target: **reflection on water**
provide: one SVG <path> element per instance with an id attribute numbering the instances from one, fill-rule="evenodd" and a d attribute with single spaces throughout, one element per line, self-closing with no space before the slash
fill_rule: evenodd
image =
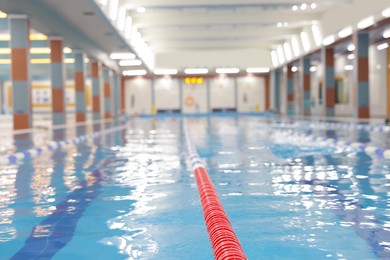
<path id="1" fill-rule="evenodd" d="M 0 168 L 0 242 L 6 242 L 16 238 L 16 233 L 17 235 L 16 229 L 13 224 L 13 217 L 16 211 L 12 208 L 16 195 L 16 189 L 15 185 L 17 170 L 17 166 L 8 166 Z"/>

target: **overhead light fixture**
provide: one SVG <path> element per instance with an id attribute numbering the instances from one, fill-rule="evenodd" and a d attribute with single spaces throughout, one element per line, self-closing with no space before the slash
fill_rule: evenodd
<path id="1" fill-rule="evenodd" d="M 125 29 L 126 24 L 126 20 L 127 8 L 126 7 L 122 7 L 119 9 L 118 22 L 118 28 L 120 31 L 124 31 Z"/>
<path id="2" fill-rule="evenodd" d="M 109 15 L 110 19 L 114 21 L 117 19 L 119 3 L 119 0 L 110 0 Z"/>
<path id="3" fill-rule="evenodd" d="M 353 69 L 353 65 L 345 65 L 344 68 L 345 71 L 352 71 Z"/>
<path id="4" fill-rule="evenodd" d="M 374 16 L 370 16 L 360 21 L 357 25 L 358 28 L 360 29 L 364 29 L 369 27 L 373 25 L 374 23 Z"/>
<path id="5" fill-rule="evenodd" d="M 34 34 L 30 34 L 29 39 L 32 41 L 38 41 L 47 40 L 48 38 L 48 36 L 41 33 L 32 33 Z"/>
<path id="6" fill-rule="evenodd" d="M 296 5 L 295 4 L 292 8 L 293 11 L 297 11 L 298 10 L 298 6 Z"/>
<path id="7" fill-rule="evenodd" d="M 156 69 L 155 71 L 154 69 L 154 74 L 157 75 L 174 75 L 178 73 L 179 72 L 175 69 Z"/>
<path id="8" fill-rule="evenodd" d="M 9 34 L 0 34 L 0 41 L 9 41 L 11 38 Z"/>
<path id="9" fill-rule="evenodd" d="M 51 63 L 51 59 L 47 58 L 42 58 L 44 59 L 30 59 L 30 63 L 33 64 L 47 64 Z"/>
<path id="10" fill-rule="evenodd" d="M 278 64 L 278 59 L 277 52 L 274 50 L 272 50 L 271 53 L 271 60 L 274 67 L 277 67 L 279 63 Z"/>
<path id="11" fill-rule="evenodd" d="M 353 44 L 349 44 L 347 48 L 348 51 L 354 51 L 355 49 L 355 45 Z"/>
<path id="12" fill-rule="evenodd" d="M 300 7 L 301 10 L 306 10 L 307 6 L 307 4 L 306 3 L 302 3 Z"/>
<path id="13" fill-rule="evenodd" d="M 106 6 L 108 1 L 109 0 L 100 0 L 100 4 L 103 6 Z"/>
<path id="14" fill-rule="evenodd" d="M 127 39 L 131 39 L 132 29 L 132 18 L 131 16 L 127 16 L 125 26 L 125 38 Z"/>
<path id="15" fill-rule="evenodd" d="M 283 45 L 284 51 L 286 58 L 288 61 L 292 59 L 292 54 L 290 45 L 286 42 Z"/>
<path id="16" fill-rule="evenodd" d="M 282 44 L 281 46 L 280 44 L 277 48 L 277 53 L 279 64 L 283 64 L 285 61 L 283 50 Z"/>
<path id="17" fill-rule="evenodd" d="M 63 53 L 68 54 L 72 53 L 72 49 L 68 47 L 64 47 L 63 49 Z"/>
<path id="18" fill-rule="evenodd" d="M 0 12 L 0 18 L 7 18 L 7 14 L 5 12 L 1 11 Z"/>
<path id="19" fill-rule="evenodd" d="M 0 54 L 10 54 L 11 53 L 11 49 L 9 48 L 0 48 Z"/>
<path id="20" fill-rule="evenodd" d="M 343 29 L 338 32 L 338 35 L 340 38 L 344 38 L 351 35 L 352 33 L 352 26 L 349 26 Z"/>
<path id="21" fill-rule="evenodd" d="M 317 4 L 315 3 L 311 3 L 310 7 L 312 8 L 310 9 L 314 9 L 317 8 Z"/>
<path id="22" fill-rule="evenodd" d="M 208 73 L 208 69 L 206 68 L 187 68 L 189 69 L 185 69 L 184 72 L 186 74 L 190 74 L 194 75 L 199 74 L 206 74 Z"/>
<path id="23" fill-rule="evenodd" d="M 217 68 L 216 71 L 217 74 L 234 74 L 239 73 L 240 69 L 239 71 L 239 68 Z"/>
<path id="24" fill-rule="evenodd" d="M 298 39 L 295 35 L 291 40 L 292 47 L 292 51 L 293 51 L 295 57 L 298 57 L 300 55 L 301 51 L 300 45 L 299 44 Z"/>
<path id="25" fill-rule="evenodd" d="M 389 18 L 390 16 L 390 7 L 382 11 L 382 16 L 386 17 L 384 18 Z"/>
<path id="26" fill-rule="evenodd" d="M 146 75 L 147 73 L 147 71 L 145 70 L 126 70 L 121 73 L 125 76 L 139 76 Z"/>
<path id="27" fill-rule="evenodd" d="M 310 49 L 310 43 L 307 33 L 303 31 L 303 32 L 300 33 L 300 35 L 303 47 L 305 52 L 309 51 Z"/>
<path id="28" fill-rule="evenodd" d="M 335 41 L 335 36 L 333 35 L 329 35 L 331 36 L 327 36 L 323 41 L 323 45 L 327 46 L 333 44 Z"/>
<path id="29" fill-rule="evenodd" d="M 110 59 L 115 59 L 113 60 L 120 59 L 127 59 L 127 60 L 131 59 L 135 59 L 135 54 L 131 53 L 111 53 L 110 55 Z"/>
<path id="30" fill-rule="evenodd" d="M 65 58 L 64 61 L 64 63 L 71 64 L 75 62 L 75 59 L 73 58 Z"/>
<path id="31" fill-rule="evenodd" d="M 11 64 L 11 59 L 0 59 L 0 64 Z"/>
<path id="32" fill-rule="evenodd" d="M 386 41 L 386 43 L 383 43 L 377 46 L 377 50 L 381 50 L 385 49 L 389 47 L 389 45 Z"/>
<path id="33" fill-rule="evenodd" d="M 313 24 L 311 27 L 311 28 L 313 35 L 316 46 L 320 46 L 322 42 L 322 36 L 319 25 L 317 24 Z"/>
<path id="34" fill-rule="evenodd" d="M 316 72 L 317 71 L 317 67 L 315 66 L 311 66 L 309 70 L 311 71 L 309 72 Z"/>
<path id="35" fill-rule="evenodd" d="M 47 47 L 33 47 L 31 48 L 30 49 L 30 54 L 49 54 L 51 53 L 51 49 Z"/>
<path id="36" fill-rule="evenodd" d="M 390 30 L 387 30 L 383 32 L 383 38 L 390 38 Z"/>
<path id="37" fill-rule="evenodd" d="M 291 69 L 292 72 L 297 72 L 298 70 L 299 69 L 295 66 L 292 66 Z"/>
<path id="38" fill-rule="evenodd" d="M 119 61 L 119 66 L 138 66 L 142 65 L 142 61 L 141 60 L 133 59 L 131 60 L 123 60 Z"/>
<path id="39" fill-rule="evenodd" d="M 271 70 L 267 67 L 253 67 L 251 68 L 247 68 L 246 71 L 248 73 L 267 73 Z"/>
<path id="40" fill-rule="evenodd" d="M 350 60 L 354 59 L 355 57 L 355 56 L 352 52 L 352 54 L 347 55 L 347 59 Z"/>
<path id="41" fill-rule="evenodd" d="M 136 8 L 138 9 L 136 9 L 138 13 L 145 13 L 146 12 L 146 8 L 144 7 L 140 7 L 142 6 L 138 7 Z"/>

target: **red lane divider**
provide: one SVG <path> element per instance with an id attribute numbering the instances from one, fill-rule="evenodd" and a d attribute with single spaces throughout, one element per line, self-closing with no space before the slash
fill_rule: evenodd
<path id="1" fill-rule="evenodd" d="M 184 127 L 188 150 L 188 158 L 191 164 L 195 177 L 202 206 L 204 218 L 209 236 L 215 259 L 218 260 L 227 260 L 233 259 L 242 260 L 247 259 L 239 241 L 224 210 L 214 186 L 210 178 L 197 153 L 191 143 L 186 123 L 185 122 Z"/>

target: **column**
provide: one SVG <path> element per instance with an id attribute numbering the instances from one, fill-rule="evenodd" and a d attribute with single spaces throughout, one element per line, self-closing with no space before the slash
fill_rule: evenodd
<path id="1" fill-rule="evenodd" d="M 273 86 L 274 96 L 273 94 L 274 100 L 274 108 L 276 112 L 280 113 L 280 71 L 279 69 L 275 69 L 272 73 L 273 73 Z"/>
<path id="2" fill-rule="evenodd" d="M 157 112 L 155 100 L 155 80 L 153 76 L 151 79 L 151 110 L 151 114 L 156 114 Z"/>
<path id="3" fill-rule="evenodd" d="M 264 93 L 265 97 L 265 111 L 269 111 L 270 109 L 270 76 L 268 75 L 267 74 L 264 78 L 265 82 L 265 89 Z M 255 111 L 258 112 L 260 111 Z"/>
<path id="4" fill-rule="evenodd" d="M 126 114 L 125 107 L 125 99 L 126 95 L 125 88 L 125 79 L 122 75 L 121 77 L 121 89 L 120 93 L 121 101 L 121 114 Z"/>
<path id="5" fill-rule="evenodd" d="M 300 59 L 300 74 L 301 84 L 303 87 L 303 115 L 306 116 L 310 116 L 311 114 L 311 77 L 310 67 L 311 65 L 311 61 L 310 57 L 306 56 Z"/>
<path id="6" fill-rule="evenodd" d="M 113 114 L 114 118 L 115 118 L 119 117 L 120 113 L 120 95 L 119 90 L 120 92 L 119 80 L 119 76 L 117 72 L 113 72 L 113 89 L 112 93 L 113 111 L 114 109 Z"/>
<path id="7" fill-rule="evenodd" d="M 26 15 L 9 15 L 9 27 L 11 38 L 10 43 L 12 64 L 11 65 L 11 72 L 13 107 L 13 126 L 14 130 L 25 129 L 31 128 L 32 124 L 32 116 L 31 93 L 30 79 L 29 66 L 30 62 L 29 49 L 30 44 L 29 35 L 30 26 L 29 25 L 29 20 Z"/>
<path id="8" fill-rule="evenodd" d="M 76 96 L 76 122 L 85 122 L 86 118 L 86 106 L 85 85 L 85 81 L 84 72 L 85 68 L 84 63 L 84 53 L 81 51 L 77 51 L 77 50 L 73 53 L 75 53 L 75 72 L 74 72 Z"/>
<path id="9" fill-rule="evenodd" d="M 292 64 L 288 64 L 287 67 L 287 115 L 294 115 L 295 111 L 294 105 L 294 90 L 292 66 Z"/>
<path id="10" fill-rule="evenodd" d="M 387 48 L 387 80 L 387 118 L 390 118 L 390 48 Z"/>
<path id="11" fill-rule="evenodd" d="M 334 48 L 330 46 L 322 47 L 321 53 L 321 57 L 324 70 L 323 77 L 323 88 L 326 90 L 323 90 L 325 103 L 325 115 L 331 117 L 335 115 L 335 83 L 334 60 Z"/>
<path id="12" fill-rule="evenodd" d="M 100 103 L 100 91 L 99 62 L 95 60 L 91 62 L 91 71 L 92 91 L 92 106 L 93 120 L 100 120 L 101 118 Z"/>
<path id="13" fill-rule="evenodd" d="M 368 60 L 369 46 L 369 35 L 368 31 L 359 31 L 353 35 L 353 40 L 355 45 L 354 74 L 354 82 L 355 88 L 357 95 L 357 99 L 355 115 L 359 118 L 369 118 L 369 64 Z"/>
<path id="14" fill-rule="evenodd" d="M 63 57 L 63 41 L 62 37 L 50 37 L 49 42 L 51 53 L 50 52 L 51 66 L 51 74 L 52 96 L 52 125 L 62 125 L 66 123 L 65 98 L 65 81 Z"/>
<path id="15" fill-rule="evenodd" d="M 110 70 L 105 66 L 103 66 L 103 73 L 104 91 L 104 119 L 110 119 L 112 115 L 111 112 L 111 95 L 110 76 Z"/>

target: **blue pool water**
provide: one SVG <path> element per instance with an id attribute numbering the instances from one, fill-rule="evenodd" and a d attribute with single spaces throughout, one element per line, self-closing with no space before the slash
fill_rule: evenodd
<path id="1" fill-rule="evenodd" d="M 295 127 L 283 124 L 271 118 L 230 116 L 226 117 L 200 117 L 187 119 L 167 117 L 130 119 L 124 129 L 30 159 L 16 165 L 0 166 L 0 259 L 213 259 L 194 178 L 186 159 L 183 124 L 187 124 L 192 141 L 204 162 L 248 259 L 390 259 L 389 182 L 389 161 L 369 156 L 363 153 L 319 143 L 304 143 L 285 134 L 285 130 L 338 138 L 349 141 L 357 141 L 387 148 L 388 134 L 355 130 Z M 23 150 L 37 144 L 42 135 L 20 136 L 14 141 L 19 147 L 8 145 L 7 151 Z M 91 133 L 94 128 L 88 127 L 52 133 L 49 137 L 55 140 Z M 108 129 L 120 123 L 112 123 L 101 127 Z"/>

